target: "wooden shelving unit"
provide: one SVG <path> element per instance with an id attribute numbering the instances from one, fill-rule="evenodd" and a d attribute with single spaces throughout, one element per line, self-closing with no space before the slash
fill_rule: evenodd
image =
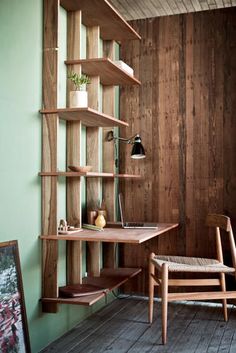
<path id="1" fill-rule="evenodd" d="M 97 59 L 92 59 L 70 60 L 64 62 L 68 65 L 73 65 L 80 64 L 82 72 L 90 77 L 99 75 L 101 84 L 106 85 L 135 85 L 135 84 L 139 85 L 141 84 L 139 80 L 129 74 L 118 66 L 111 60 L 108 58 L 95 58 Z"/>
<path id="2" fill-rule="evenodd" d="M 120 15 L 108 1 L 104 0 L 61 0 L 60 3 L 67 11 L 82 11 L 82 22 L 85 26 L 89 27 L 100 26 L 100 35 L 103 40 L 113 40 L 118 41 L 127 40 L 142 39 L 139 35 Z"/>
<path id="3" fill-rule="evenodd" d="M 59 171 L 57 172 L 40 172 L 39 175 L 42 176 L 56 176 L 73 177 L 77 177 L 96 178 L 111 178 L 111 179 L 115 178 L 134 179 L 142 179 L 142 176 L 139 175 L 123 174 L 106 173 L 92 172 L 81 173 L 79 172 L 65 172 Z"/>
<path id="4" fill-rule="evenodd" d="M 114 222 L 116 218 L 115 205 L 115 178 L 141 179 L 140 175 L 117 174 L 115 169 L 114 154 L 114 144 L 106 140 L 107 131 L 115 127 L 127 127 L 127 123 L 114 117 L 115 113 L 115 85 L 120 84 L 140 85 L 138 80 L 114 64 L 115 56 L 115 42 L 130 39 L 140 39 L 140 37 L 106 0 L 61 0 L 61 4 L 67 11 L 67 60 L 68 68 L 79 74 L 83 72 L 88 74 L 91 78 L 91 83 L 88 88 L 89 108 L 57 108 L 58 58 L 58 30 L 59 16 L 58 2 L 54 0 L 44 0 L 43 89 L 42 130 L 42 171 L 40 175 L 42 182 L 42 241 L 43 245 L 42 308 L 44 312 L 54 313 L 58 311 L 58 303 L 86 305 L 91 305 L 103 297 L 104 293 L 88 295 L 74 299 L 58 298 L 58 283 L 57 279 L 58 257 L 58 237 L 57 200 L 57 185 L 59 176 L 66 176 L 66 217 L 69 224 L 76 227 L 81 227 L 82 222 L 81 201 L 81 176 L 86 177 L 87 208 L 96 205 L 100 197 L 101 183 L 103 187 L 103 197 L 106 201 L 108 211 L 108 221 Z M 74 234 L 73 242 L 68 236 L 64 238 L 67 242 L 67 272 L 66 285 L 81 284 L 91 284 L 103 286 L 109 292 L 140 272 L 140 269 L 117 269 L 115 262 L 115 244 L 109 243 L 103 243 L 103 263 L 105 268 L 100 272 L 100 241 L 88 241 L 87 246 L 87 267 L 88 277 L 82 278 L 82 258 L 83 254 L 82 239 Z M 57 155 L 58 123 L 60 118 L 66 121 L 66 153 L 67 165 L 81 165 L 80 160 L 81 130 L 82 125 L 86 126 L 86 164 L 91 165 L 94 171 L 100 170 L 100 150 L 102 146 L 103 166 L 102 172 L 77 173 L 57 170 Z M 87 27 L 87 59 L 81 60 L 80 43 L 81 29 L 82 23 Z M 99 108 L 99 96 L 100 84 L 103 84 L 102 112 Z M 99 58 L 100 52 L 100 38 L 103 38 L 103 58 Z M 103 139 L 101 147 L 100 138 L 101 127 Z M 70 82 L 67 88 L 67 95 L 70 89 Z"/>
<path id="5" fill-rule="evenodd" d="M 40 113 L 50 115 L 57 114 L 59 118 L 68 121 L 80 121 L 84 125 L 90 127 L 111 127 L 115 126 L 120 127 L 128 126 L 128 123 L 124 122 L 106 114 L 97 111 L 91 108 L 64 108 L 60 109 L 48 109 L 40 110 Z"/>
<path id="6" fill-rule="evenodd" d="M 89 284 L 98 286 L 104 288 L 104 292 L 92 295 L 90 295 L 73 298 L 58 297 L 56 298 L 42 298 L 42 301 L 46 303 L 55 303 L 66 304 L 83 305 L 90 306 L 97 302 L 97 301 L 101 299 L 107 294 L 113 290 L 119 287 L 127 281 L 141 272 L 141 269 L 137 268 L 117 268 L 112 270 L 108 269 L 103 269 L 101 272 L 100 277 L 89 277 L 83 278 L 83 284 Z"/>

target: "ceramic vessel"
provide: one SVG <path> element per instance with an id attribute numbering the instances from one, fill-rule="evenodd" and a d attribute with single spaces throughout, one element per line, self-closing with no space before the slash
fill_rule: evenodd
<path id="1" fill-rule="evenodd" d="M 95 221 L 95 225 L 99 227 L 104 228 L 106 224 L 106 221 L 103 214 L 103 211 L 98 211 L 98 216 Z"/>
<path id="2" fill-rule="evenodd" d="M 88 92 L 86 91 L 70 91 L 70 97 L 69 102 L 70 108 L 87 108 L 88 106 Z"/>
<path id="3" fill-rule="evenodd" d="M 106 222 L 107 220 L 107 211 L 104 209 L 100 209 L 98 210 L 100 214 L 104 216 Z"/>

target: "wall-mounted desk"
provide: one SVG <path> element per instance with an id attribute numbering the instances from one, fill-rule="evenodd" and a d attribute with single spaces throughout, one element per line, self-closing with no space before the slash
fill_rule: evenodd
<path id="1" fill-rule="evenodd" d="M 56 241 L 60 240 L 75 241 L 104 242 L 140 244 L 144 242 L 178 227 L 178 223 L 159 223 L 157 229 L 135 229 L 111 228 L 105 228 L 104 231 L 96 231 L 84 230 L 72 235 L 56 235 L 42 236 L 39 238 L 50 241 Z M 62 297 L 52 298 L 42 298 L 42 302 L 53 303 L 59 303 L 83 305 L 91 305 L 106 295 L 110 291 L 122 285 L 128 280 L 141 272 L 141 268 L 105 268 L 100 271 L 100 276 L 91 276 L 83 278 L 82 284 L 89 284 L 99 286 L 106 289 L 106 291 L 91 295 L 87 295 L 74 298 L 66 298 Z"/>
<path id="2" fill-rule="evenodd" d="M 75 233 L 72 235 L 57 235 L 41 236 L 41 239 L 54 240 L 62 240 L 77 241 L 75 240 L 90 241 L 124 243 L 130 243 L 139 244 L 151 239 L 164 233 L 172 229 L 177 227 L 179 225 L 176 223 L 159 223 L 157 229 L 124 229 L 120 227 L 110 228 L 106 228 L 102 231 L 97 231 L 85 230 L 85 229 L 81 232 Z"/>

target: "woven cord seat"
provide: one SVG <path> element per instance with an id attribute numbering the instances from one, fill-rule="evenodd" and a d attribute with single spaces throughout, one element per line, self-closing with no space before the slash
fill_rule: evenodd
<path id="1" fill-rule="evenodd" d="M 228 321 L 227 306 L 227 299 L 236 299 L 236 291 L 226 291 L 225 274 L 233 274 L 236 278 L 236 253 L 235 242 L 231 225 L 230 218 L 223 215 L 212 214 L 207 216 L 207 225 L 215 228 L 216 236 L 216 259 L 192 257 L 174 256 L 150 254 L 149 265 L 149 322 L 152 323 L 153 317 L 154 291 L 154 286 L 159 286 L 161 290 L 158 292 L 161 296 L 162 316 L 162 343 L 166 345 L 167 337 L 167 322 L 168 302 L 179 300 L 215 300 L 222 299 L 224 320 Z M 224 265 L 223 251 L 222 247 L 221 238 L 223 235 L 228 237 L 232 261 L 232 268 Z M 197 290 L 193 292 L 187 291 L 169 292 L 169 286 L 178 287 L 216 287 L 215 291 L 201 291 Z M 187 273 L 208 273 L 208 279 L 206 275 L 199 276 L 195 276 L 191 279 L 184 274 L 182 278 L 173 278 L 169 279 L 169 272 Z M 221 229 L 225 232 L 221 234 Z"/>
<path id="2" fill-rule="evenodd" d="M 151 260 L 154 265 L 160 269 L 165 262 L 168 266 L 168 272 L 193 272 L 216 273 L 234 273 L 235 269 L 231 267 L 226 266 L 222 263 L 217 260 L 213 259 L 201 258 L 192 257 L 170 256 L 161 256 L 157 255 Z"/>

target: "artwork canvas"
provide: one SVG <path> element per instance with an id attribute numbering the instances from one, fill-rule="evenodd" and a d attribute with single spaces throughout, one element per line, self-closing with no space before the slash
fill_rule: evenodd
<path id="1" fill-rule="evenodd" d="M 30 348 L 28 331 L 25 307 L 22 280 L 19 257 L 18 246 L 17 241 L 10 241 L 8 242 L 0 243 L 0 353 L 30 353 Z"/>

